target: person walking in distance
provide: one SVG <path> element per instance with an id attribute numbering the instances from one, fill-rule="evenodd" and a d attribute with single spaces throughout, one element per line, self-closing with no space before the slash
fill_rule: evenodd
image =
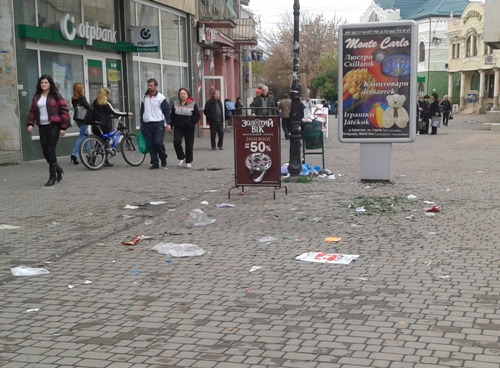
<path id="1" fill-rule="evenodd" d="M 44 186 L 53 186 L 57 180 L 59 183 L 62 179 L 63 169 L 57 164 L 56 148 L 59 138 L 64 136 L 70 125 L 70 117 L 68 108 L 66 102 L 59 92 L 52 77 L 48 75 L 43 75 L 38 79 L 36 91 L 33 97 L 26 125 L 29 132 L 32 133 L 35 123 L 39 128 L 39 135 L 41 147 L 44 157 L 49 165 L 49 179 Z"/>
<path id="2" fill-rule="evenodd" d="M 216 137 L 218 134 L 218 138 L 217 147 L 221 150 L 223 150 L 223 145 L 224 133 L 223 126 L 224 118 L 225 114 L 223 105 L 220 99 L 220 91 L 215 90 L 212 96 L 206 103 L 204 109 L 204 114 L 208 123 L 210 124 L 211 142 L 212 150 L 216 150 Z"/>
<path id="3" fill-rule="evenodd" d="M 187 168 L 191 168 L 193 159 L 193 150 L 196 124 L 199 122 L 200 116 L 200 112 L 198 107 L 193 98 L 191 98 L 189 91 L 185 88 L 180 88 L 178 91 L 178 100 L 175 101 L 171 111 L 171 120 L 167 127 L 170 135 L 173 127 L 173 143 L 176 154 L 179 160 L 178 167 L 181 167 L 185 164 Z M 186 149 L 185 152 L 183 151 L 182 142 L 184 137 Z"/>
<path id="4" fill-rule="evenodd" d="M 159 163 L 161 160 L 161 167 L 167 167 L 167 155 L 164 144 L 165 130 L 165 123 L 170 123 L 170 108 L 165 96 L 157 91 L 158 82 L 154 78 L 150 78 L 147 82 L 148 88 L 142 100 L 140 114 L 140 129 L 145 138 L 151 159 L 151 165 L 150 169 L 159 169 Z"/>
<path id="5" fill-rule="evenodd" d="M 284 132 L 285 136 L 285 139 L 288 140 L 289 139 L 290 121 L 290 115 L 292 102 L 288 94 L 284 94 L 283 99 L 279 102 L 278 107 L 278 108 L 281 112 L 282 118 L 282 128 Z"/>
<path id="6" fill-rule="evenodd" d="M 452 108 L 451 103 L 447 95 L 446 94 L 443 98 L 443 99 L 440 104 L 441 108 L 442 106 L 443 124 L 444 126 L 448 126 L 449 119 L 451 112 Z"/>
<path id="7" fill-rule="evenodd" d="M 441 114 L 439 102 L 438 98 L 438 94 L 435 92 L 430 95 L 433 97 L 433 100 L 429 107 L 429 116 L 431 120 L 431 124 L 432 126 L 431 131 L 431 135 L 436 135 L 437 133 L 437 126 L 433 126 L 436 124 L 432 124 L 432 120 L 438 118 L 438 122 L 440 122 L 441 118 Z"/>

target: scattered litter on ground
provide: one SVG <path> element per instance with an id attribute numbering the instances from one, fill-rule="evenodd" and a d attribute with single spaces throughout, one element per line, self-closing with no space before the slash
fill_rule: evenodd
<path id="1" fill-rule="evenodd" d="M 444 191 L 449 192 L 451 191 L 451 189 L 447 189 Z"/>
<path id="2" fill-rule="evenodd" d="M 426 212 L 426 216 L 431 217 L 437 215 L 434 213 Z"/>
<path id="3" fill-rule="evenodd" d="M 123 220 L 126 220 L 134 218 L 136 216 L 128 215 L 122 215 Z"/>
<path id="4" fill-rule="evenodd" d="M 61 223 L 57 222 L 51 222 L 52 225 L 58 225 Z"/>
<path id="5" fill-rule="evenodd" d="M 355 211 L 358 212 L 366 212 L 366 209 L 363 207 L 356 207 Z"/>
<path id="6" fill-rule="evenodd" d="M 210 203 L 207 201 L 203 201 L 199 203 L 203 205 L 207 205 Z"/>
<path id="7" fill-rule="evenodd" d="M 334 174 L 330 174 L 332 175 L 328 175 L 327 178 L 327 179 L 331 180 L 335 180 L 336 178 Z"/>
<path id="8" fill-rule="evenodd" d="M 237 207 L 233 204 L 226 203 L 222 203 L 220 204 L 216 204 L 216 207 L 221 208 L 230 208 Z"/>
<path id="9" fill-rule="evenodd" d="M 428 232 L 429 235 L 434 235 L 437 233 L 435 232 Z"/>
<path id="10" fill-rule="evenodd" d="M 338 242 L 342 240 L 342 238 L 340 237 L 331 236 L 326 238 L 323 240 L 326 242 Z"/>
<path id="11" fill-rule="evenodd" d="M 150 219 L 146 219 L 144 222 L 145 225 L 149 225 L 153 224 L 153 221 Z"/>
<path id="12" fill-rule="evenodd" d="M 217 190 L 206 190 L 203 192 L 208 193 L 213 193 L 219 191 Z"/>
<path id="13" fill-rule="evenodd" d="M 158 205 L 165 204 L 168 202 L 164 201 L 150 201 L 152 202 L 148 202 L 152 205 Z"/>
<path id="14" fill-rule="evenodd" d="M 429 209 L 426 210 L 426 212 L 431 213 L 433 212 L 436 213 L 441 211 L 441 206 L 433 205 L 435 206 L 433 206 Z"/>
<path id="15" fill-rule="evenodd" d="M 410 220 L 410 221 L 415 220 L 415 216 L 414 215 L 411 215 L 404 217 L 405 219 Z"/>
<path id="16" fill-rule="evenodd" d="M 204 250 L 197 245 L 193 244 L 189 244 L 165 243 L 161 242 L 153 247 L 152 250 L 155 250 L 159 252 L 157 253 L 169 255 L 173 257 L 187 257 L 200 256 L 206 253 Z"/>
<path id="17" fill-rule="evenodd" d="M 136 236 L 129 241 L 122 241 L 121 244 L 124 245 L 129 246 L 133 246 L 137 244 L 141 239 L 142 238 L 139 234 L 138 236 Z"/>
<path id="18" fill-rule="evenodd" d="M 72 285 L 68 285 L 69 290 L 70 289 L 74 288 L 74 286 Z"/>
<path id="19" fill-rule="evenodd" d="M 153 239 L 153 236 L 143 235 L 141 235 L 141 240 L 146 240 Z"/>
<path id="20" fill-rule="evenodd" d="M 261 266 L 252 266 L 250 270 L 249 271 L 249 272 L 253 272 L 262 268 Z"/>
<path id="21" fill-rule="evenodd" d="M 424 204 L 433 205 L 435 204 L 435 202 L 429 201 L 423 201 Z"/>
<path id="22" fill-rule="evenodd" d="M 412 194 L 410 194 L 410 196 L 409 194 L 407 198 L 410 200 L 414 200 L 417 199 L 417 196 L 416 196 Z"/>
<path id="23" fill-rule="evenodd" d="M 123 208 L 126 209 L 138 209 L 139 207 L 140 206 L 131 205 L 127 205 Z"/>
<path id="24" fill-rule="evenodd" d="M 451 277 L 448 275 L 443 275 L 438 277 L 440 279 L 448 279 Z"/>
<path id="25" fill-rule="evenodd" d="M 363 188 L 367 189 L 371 189 L 372 187 L 368 185 Z"/>
<path id="26" fill-rule="evenodd" d="M 272 242 L 278 240 L 277 238 L 270 236 L 265 236 L 257 240 L 262 243 L 267 243 Z"/>
<path id="27" fill-rule="evenodd" d="M 89 284 L 92 284 L 92 281 L 88 280 L 85 280 L 83 284 L 87 284 L 85 285 Z"/>
<path id="28" fill-rule="evenodd" d="M 212 224 L 216 222 L 216 219 L 212 219 L 207 216 L 201 209 L 195 209 L 189 213 L 188 217 L 185 222 L 186 227 L 190 228 L 191 227 L 199 227 L 206 226 Z"/>
<path id="29" fill-rule="evenodd" d="M 8 230 L 21 228 L 19 227 L 21 226 L 17 226 L 5 224 L 0 224 L 0 230 Z"/>
<path id="30" fill-rule="evenodd" d="M 401 175 L 399 176 L 401 177 L 403 177 L 407 176 L 403 174 Z"/>
<path id="31" fill-rule="evenodd" d="M 24 277 L 33 276 L 37 276 L 47 274 L 49 273 L 49 271 L 43 268 L 35 268 L 24 266 L 20 266 L 12 268 L 11 267 L 11 271 L 14 276 L 20 276 Z"/>
<path id="32" fill-rule="evenodd" d="M 367 277 L 360 277 L 357 279 L 364 281 L 366 281 L 370 279 Z"/>
<path id="33" fill-rule="evenodd" d="M 166 260 L 166 264 L 168 265 L 172 263 L 173 262 L 170 258 L 169 260 Z"/>
<path id="34" fill-rule="evenodd" d="M 34 309 L 30 309 L 26 310 L 27 313 L 36 312 L 37 312 L 41 309 L 39 308 L 32 308 Z"/>
<path id="35" fill-rule="evenodd" d="M 479 170 L 477 171 L 475 172 L 477 173 L 483 173 L 484 171 Z"/>
<path id="36" fill-rule="evenodd" d="M 135 269 L 136 270 L 132 270 L 131 273 L 131 274 L 135 276 L 136 275 L 140 274 L 141 272 L 141 270 Z"/>
<path id="37" fill-rule="evenodd" d="M 429 267 L 431 265 L 432 261 L 432 260 L 427 263 L 427 267 Z"/>
<path id="38" fill-rule="evenodd" d="M 329 254 L 321 252 L 310 252 L 304 253 L 294 259 L 303 261 L 320 263 L 337 264 L 349 265 L 351 262 L 359 257 L 359 255 L 334 254 Z"/>

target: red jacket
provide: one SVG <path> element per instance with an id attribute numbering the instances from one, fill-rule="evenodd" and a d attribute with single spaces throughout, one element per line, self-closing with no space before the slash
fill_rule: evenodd
<path id="1" fill-rule="evenodd" d="M 47 110 L 49 118 L 50 123 L 56 124 L 60 124 L 60 129 L 65 130 L 70 127 L 70 117 L 68 108 L 66 102 L 63 97 L 59 94 L 54 94 L 50 93 L 47 97 Z M 38 106 L 38 102 L 41 96 L 36 94 L 33 97 L 31 106 L 30 111 L 28 117 L 27 126 L 40 125 L 40 112 Z"/>

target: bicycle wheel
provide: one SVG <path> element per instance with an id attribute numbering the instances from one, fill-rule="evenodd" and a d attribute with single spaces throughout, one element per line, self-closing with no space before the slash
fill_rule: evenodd
<path id="1" fill-rule="evenodd" d="M 134 166 L 140 166 L 144 162 L 146 155 L 140 152 L 139 153 L 137 137 L 135 134 L 128 134 L 123 137 L 121 144 L 121 149 L 122 155 L 124 159 L 129 165 Z"/>
<path id="2" fill-rule="evenodd" d="M 81 142 L 79 149 L 79 156 L 81 161 L 85 167 L 91 170 L 99 170 L 104 164 L 106 160 L 106 150 L 104 141 L 99 137 L 92 135 L 90 135 Z"/>

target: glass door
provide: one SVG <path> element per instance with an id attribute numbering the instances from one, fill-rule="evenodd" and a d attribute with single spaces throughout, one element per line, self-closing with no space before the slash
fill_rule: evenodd
<path id="1" fill-rule="evenodd" d="M 104 67 L 104 59 L 96 58 L 88 58 L 86 61 L 86 80 L 87 82 L 85 88 L 88 100 L 90 104 L 96 99 L 98 92 L 99 88 L 103 87 L 107 87 L 107 82 L 105 78 Z"/>
<path id="2" fill-rule="evenodd" d="M 224 87 L 224 76 L 203 76 L 202 81 L 202 94 L 203 108 L 206 102 L 212 97 L 214 91 L 216 90 L 220 91 L 221 95 L 221 100 L 224 105 L 225 94 Z M 205 128 L 209 128 L 207 123 L 203 114 L 202 113 L 203 118 L 203 122 L 202 127 Z M 224 121 L 224 130 L 225 128 L 225 118 Z"/>

